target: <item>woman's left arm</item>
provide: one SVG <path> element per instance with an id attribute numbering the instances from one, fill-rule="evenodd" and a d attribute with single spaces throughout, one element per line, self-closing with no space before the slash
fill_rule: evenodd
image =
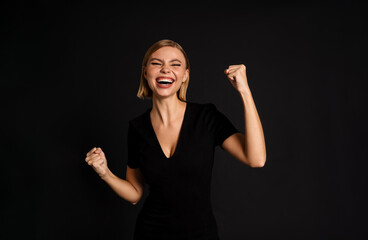
<path id="1" fill-rule="evenodd" d="M 222 144 L 222 148 L 235 158 L 251 167 L 263 167 L 266 161 L 266 148 L 262 125 L 247 81 L 245 65 L 241 64 L 242 65 L 232 65 L 224 71 L 233 86 L 239 93 L 243 102 L 245 127 L 245 134 L 239 133 L 234 134 L 227 138 Z"/>

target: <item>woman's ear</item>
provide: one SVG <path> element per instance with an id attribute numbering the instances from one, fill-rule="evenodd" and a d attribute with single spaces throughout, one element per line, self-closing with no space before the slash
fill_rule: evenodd
<path id="1" fill-rule="evenodd" d="M 183 84 L 188 78 L 189 74 L 189 69 L 186 69 L 184 76 Z"/>

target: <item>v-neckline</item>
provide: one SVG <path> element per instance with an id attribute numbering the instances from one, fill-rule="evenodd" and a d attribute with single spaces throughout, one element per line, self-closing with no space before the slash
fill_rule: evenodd
<path id="1" fill-rule="evenodd" d="M 155 144 L 157 144 L 159 149 L 160 149 L 161 154 L 168 160 L 173 158 L 173 157 L 177 155 L 178 150 L 180 149 L 181 141 L 182 141 L 183 129 L 185 125 L 187 116 L 189 102 L 185 101 L 186 103 L 185 112 L 184 110 L 184 115 L 179 133 L 178 141 L 177 142 L 176 147 L 172 156 L 167 157 L 162 148 L 155 131 L 153 127 L 150 115 L 152 108 L 148 109 L 148 118 L 147 118 L 152 132 L 154 136 L 155 140 Z"/>

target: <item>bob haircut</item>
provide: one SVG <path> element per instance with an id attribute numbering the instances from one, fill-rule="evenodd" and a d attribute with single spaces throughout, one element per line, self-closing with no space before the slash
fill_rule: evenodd
<path id="1" fill-rule="evenodd" d="M 176 48 L 180 50 L 183 54 L 185 58 L 186 64 L 186 70 L 187 68 L 190 72 L 190 66 L 188 57 L 183 48 L 177 43 L 171 40 L 164 39 L 157 42 L 152 45 L 147 51 L 144 56 L 142 63 L 142 69 L 141 73 L 139 89 L 138 90 L 137 97 L 141 99 L 150 98 L 148 99 L 152 98 L 152 91 L 148 85 L 147 81 L 144 76 L 144 69 L 147 65 L 147 63 L 152 54 L 159 49 L 167 46 Z M 181 86 L 177 93 L 177 97 L 182 101 L 186 101 L 186 94 L 189 82 L 189 73 L 187 78 Z"/>

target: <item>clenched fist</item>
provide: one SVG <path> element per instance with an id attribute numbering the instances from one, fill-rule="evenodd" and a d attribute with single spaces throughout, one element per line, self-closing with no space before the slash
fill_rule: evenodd
<path id="1" fill-rule="evenodd" d="M 107 161 L 104 153 L 101 148 L 97 148 L 95 147 L 89 151 L 86 155 L 85 161 L 96 171 L 101 178 L 105 176 L 108 172 Z"/>
<path id="2" fill-rule="evenodd" d="M 233 86 L 239 93 L 243 92 L 247 92 L 250 91 L 249 88 L 246 73 L 246 69 L 245 65 L 241 64 L 239 65 L 232 65 L 227 68 L 224 72 L 227 76 Z"/>

